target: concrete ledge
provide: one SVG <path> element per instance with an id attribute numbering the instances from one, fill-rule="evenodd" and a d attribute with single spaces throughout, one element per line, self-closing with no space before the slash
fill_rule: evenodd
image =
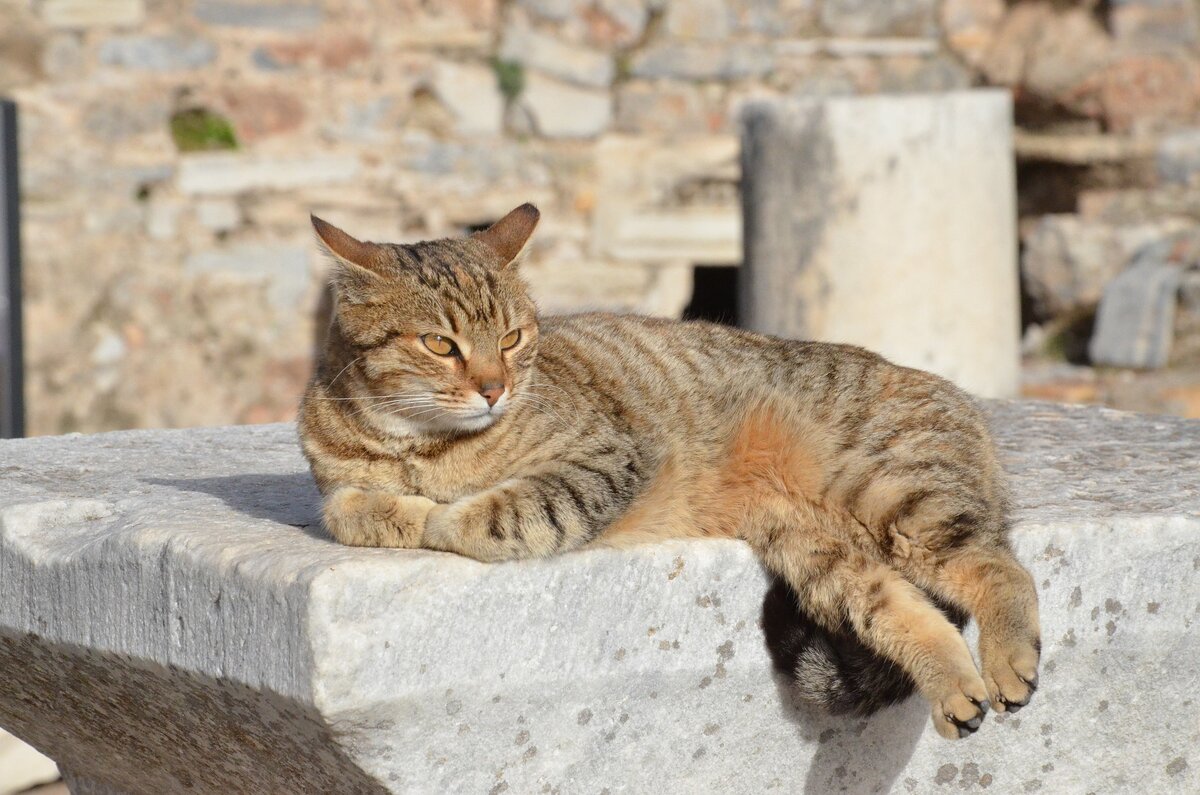
<path id="1" fill-rule="evenodd" d="M 960 743 L 943 742 L 928 726 L 927 707 L 916 699 L 865 721 L 822 717 L 792 706 L 770 667 L 757 623 L 767 579 L 749 550 L 737 542 L 676 542 L 628 552 L 595 549 L 551 560 L 489 566 L 437 553 L 346 549 L 325 540 L 316 522 L 316 496 L 289 425 L 37 438 L 0 444 L 0 711 L 0 723 L 60 762 L 76 792 L 597 792 L 611 792 L 935 791 L 941 786 L 999 792 L 1200 791 L 1200 728 L 1195 719 L 1200 670 L 1200 423 L 1046 404 L 997 403 L 993 410 L 1017 506 L 1016 548 L 1039 582 L 1043 606 L 1043 685 L 1032 705 L 1015 716 L 991 716 L 977 735 Z"/>

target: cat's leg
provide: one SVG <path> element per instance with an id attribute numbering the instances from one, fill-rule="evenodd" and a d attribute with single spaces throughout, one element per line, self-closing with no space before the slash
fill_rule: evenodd
<path id="1" fill-rule="evenodd" d="M 800 597 L 806 611 L 827 628 L 835 630 L 847 623 L 873 651 L 896 662 L 913 678 L 919 691 L 931 702 L 934 727 L 942 736 L 953 739 L 969 735 L 979 727 L 987 710 L 988 691 L 958 630 L 932 602 L 894 569 L 863 554 L 838 531 L 836 518 L 815 508 L 802 515 L 775 515 L 756 522 L 744 534 L 769 568 L 784 578 Z"/>
<path id="2" fill-rule="evenodd" d="M 524 477 L 514 478 L 482 492 L 434 509 L 426 520 L 422 547 L 453 552 L 484 561 L 493 561 L 546 556 L 575 549 L 593 540 L 628 507 L 645 483 L 637 461 L 608 447 L 605 452 L 578 451 L 578 458 L 569 458 Z"/>
<path id="3" fill-rule="evenodd" d="M 978 622 L 980 630 L 979 648 L 984 680 L 992 703 L 998 710 L 1015 712 L 1027 704 L 1037 686 L 1039 657 L 1041 650 L 1037 594 L 1032 577 L 1005 546 L 965 547 L 941 566 L 929 585 L 936 592 L 968 610 Z"/>
<path id="4" fill-rule="evenodd" d="M 427 515 L 437 504 L 423 497 L 398 495 L 378 490 L 371 490 L 350 486 L 343 486 L 335 489 L 326 497 L 323 508 L 324 525 L 336 541 L 351 546 L 409 548 L 419 546 Z"/>

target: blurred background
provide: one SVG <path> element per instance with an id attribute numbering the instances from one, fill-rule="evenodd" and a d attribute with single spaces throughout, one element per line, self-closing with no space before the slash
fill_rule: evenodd
<path id="1" fill-rule="evenodd" d="M 472 232 L 526 200 L 539 204 L 544 218 L 524 269 L 545 312 L 602 308 L 739 323 L 738 271 L 743 259 L 738 118 L 754 98 L 928 93 L 991 86 L 1011 92 L 1016 126 L 1012 142 L 1017 220 L 1010 235 L 1020 282 L 1021 395 L 1200 417 L 1200 73 L 1200 1 L 1176 0 L 347 0 L 0 0 L 0 95 L 15 106 L 20 158 L 0 161 L 0 197 L 19 198 L 22 275 L 6 287 L 23 300 L 23 324 L 0 335 L 24 365 L 25 434 L 284 421 L 293 418 L 318 339 L 325 264 L 314 247 L 307 217 L 313 211 L 361 238 L 399 242 Z M 0 790 L 54 776 L 49 762 L 18 762 L 23 750 L 0 733 Z M 1098 308 L 1110 316 L 1107 339 L 1095 333 Z M 17 238 L 9 236 L 3 253 L 12 266 Z M 1115 349 L 1137 340 L 1135 356 Z"/>
<path id="2" fill-rule="evenodd" d="M 1200 5 L 1190 0 L 897 0 L 445 0 L 0 0 L 0 94 L 15 101 L 19 113 L 27 434 L 289 420 L 309 373 L 323 272 L 306 219 L 312 211 L 367 239 L 402 241 L 459 234 L 484 226 L 521 201 L 534 201 L 544 216 L 525 270 L 545 311 L 606 308 L 737 321 L 736 272 L 742 257 L 737 120 L 745 101 L 761 95 L 856 95 L 998 86 L 1011 90 L 1015 105 L 1025 395 L 1199 416 L 1200 291 L 1194 269 L 1184 272 L 1168 365 L 1149 369 L 1092 367 L 1087 347 L 1105 287 L 1149 244 L 1165 243 L 1169 259 L 1200 225 L 1200 198 L 1190 187 L 1200 168 Z"/>

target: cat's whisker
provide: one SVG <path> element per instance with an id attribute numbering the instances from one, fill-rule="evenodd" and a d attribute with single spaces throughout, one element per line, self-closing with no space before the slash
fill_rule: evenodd
<path id="1" fill-rule="evenodd" d="M 327 388 L 333 386 L 344 373 L 350 369 L 355 364 L 360 361 L 364 357 L 360 356 L 354 359 L 341 369 L 329 383 Z"/>

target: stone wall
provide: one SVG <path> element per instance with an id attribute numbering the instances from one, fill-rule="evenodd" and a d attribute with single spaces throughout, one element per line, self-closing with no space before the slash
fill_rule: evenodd
<path id="1" fill-rule="evenodd" d="M 1085 208 L 1081 215 L 1027 224 L 1027 237 L 1071 251 L 1098 236 L 1119 242 L 1165 224 L 1192 226 L 1200 211 L 1179 197 L 1200 166 L 1200 136 L 1190 129 L 1200 104 L 1196 8 L 1180 0 L 1063 3 L 990 0 L 727 0 L 450 0 L 436 3 L 353 0 L 0 0 L 0 90 L 19 101 L 21 115 L 30 433 L 281 420 L 291 416 L 308 371 L 323 264 L 314 252 L 305 216 L 313 211 L 367 238 L 402 240 L 461 233 L 528 199 L 540 204 L 545 218 L 526 270 L 545 309 L 608 307 L 677 315 L 689 300 L 693 266 L 740 262 L 736 120 L 742 103 L 757 96 L 933 91 L 987 84 L 1012 86 L 1023 135 L 1022 210 L 1029 219 Z M 1113 209 L 1132 201 L 1138 220 Z"/>

